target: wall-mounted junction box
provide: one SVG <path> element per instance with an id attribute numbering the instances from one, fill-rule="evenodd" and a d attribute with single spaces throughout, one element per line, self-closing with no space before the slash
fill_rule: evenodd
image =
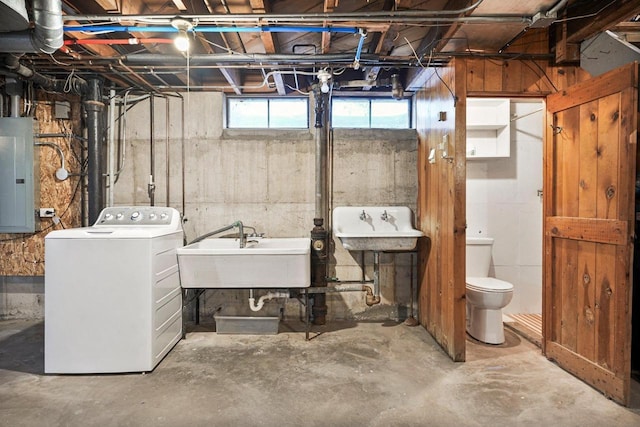
<path id="1" fill-rule="evenodd" d="M 39 180 L 35 183 L 34 176 L 34 169 L 37 164 L 34 160 L 33 132 L 34 120 L 30 118 L 1 117 L 0 122 L 0 233 L 28 233 L 36 231 L 36 211 L 35 207 L 36 195 L 39 185 Z"/>

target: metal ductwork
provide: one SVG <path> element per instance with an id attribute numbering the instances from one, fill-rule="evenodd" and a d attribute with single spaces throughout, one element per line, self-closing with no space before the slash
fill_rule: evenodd
<path id="1" fill-rule="evenodd" d="M 61 0 L 33 0 L 33 9 L 34 29 L 26 31 L 16 31 L 5 33 L 0 36 L 0 52 L 11 53 L 37 53 L 41 52 L 51 54 L 63 45 L 63 25 Z M 11 15 L 18 17 L 18 25 L 24 9 L 24 2 L 4 0 L 0 0 L 2 6 L 0 12 L 5 13 L 8 9 Z M 2 28 L 11 28 L 11 26 L 7 27 Z"/>
<path id="2" fill-rule="evenodd" d="M 635 45 L 628 42 L 611 31 L 606 31 L 582 42 L 580 50 L 580 66 L 586 70 L 594 77 L 598 76 L 614 69 L 635 61 L 640 61 L 640 49 Z"/>
<path id="3" fill-rule="evenodd" d="M 23 31 L 29 28 L 29 21 L 24 0 L 0 0 L 0 31 L 5 32 Z"/>

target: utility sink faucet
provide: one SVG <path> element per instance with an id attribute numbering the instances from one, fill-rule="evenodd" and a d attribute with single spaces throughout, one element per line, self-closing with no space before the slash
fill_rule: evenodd
<path id="1" fill-rule="evenodd" d="M 384 210 L 384 211 L 381 215 L 381 220 L 387 222 L 389 221 L 389 216 L 386 210 Z"/>
<path id="2" fill-rule="evenodd" d="M 364 209 L 363 211 L 362 209 L 362 213 L 359 216 L 360 220 L 365 221 L 367 216 Z"/>

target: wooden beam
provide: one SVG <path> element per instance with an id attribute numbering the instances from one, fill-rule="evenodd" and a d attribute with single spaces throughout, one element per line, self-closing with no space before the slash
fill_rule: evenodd
<path id="1" fill-rule="evenodd" d="M 198 40 L 205 46 L 208 53 L 227 53 L 234 50 L 230 45 L 227 39 L 221 33 L 199 33 Z M 237 69 L 220 68 L 219 70 L 235 93 L 239 95 L 242 93 L 240 86 L 242 78 L 240 71 Z M 204 0 L 189 0 L 186 5 L 187 7 L 186 11 L 191 14 L 204 15 L 211 13 L 207 5 Z M 205 78 L 205 81 L 209 80 Z"/>
<path id="2" fill-rule="evenodd" d="M 270 54 L 275 54 L 278 50 L 277 43 L 273 33 L 264 31 L 259 34 L 265 49 L 265 53 Z M 250 0 L 250 4 L 253 12 L 256 13 L 265 14 L 271 12 L 269 5 L 263 0 Z M 273 75 L 276 86 L 277 93 L 282 96 L 286 95 L 286 90 L 283 77 L 281 73 L 276 73 Z"/>
<path id="3" fill-rule="evenodd" d="M 640 22 L 623 22 L 614 26 L 610 30 L 616 33 L 625 40 L 630 43 L 640 43 Z"/>
<path id="4" fill-rule="evenodd" d="M 556 33 L 555 56 L 556 63 L 562 64 L 580 61 L 580 43 L 569 43 L 567 37 L 568 36 L 567 29 L 567 22 L 562 22 L 557 26 Z"/>
<path id="5" fill-rule="evenodd" d="M 282 96 L 286 95 L 287 94 L 283 76 L 281 73 L 274 73 L 273 76 L 276 87 L 277 93 Z"/>
<path id="6" fill-rule="evenodd" d="M 612 2 L 609 0 L 596 0 L 588 2 L 580 2 L 571 6 L 567 10 L 567 15 L 560 19 L 567 19 L 567 42 L 572 43 L 578 43 L 596 34 L 613 27 L 620 22 L 625 21 L 636 15 L 640 14 L 640 3 L 636 0 L 616 0 Z M 579 17 L 585 17 L 580 19 L 575 19 Z M 594 16 L 589 16 L 593 14 L 597 14 Z"/>
<path id="7" fill-rule="evenodd" d="M 423 88 L 428 79 L 432 76 L 434 72 L 431 68 L 414 68 L 409 70 L 407 78 L 406 90 L 411 91 L 418 90 Z"/>
<path id="8" fill-rule="evenodd" d="M 220 68 L 219 70 L 223 75 L 230 85 L 233 90 L 237 95 L 241 95 L 242 93 L 240 86 L 241 86 L 241 76 L 239 70 L 236 68 Z"/>
<path id="9" fill-rule="evenodd" d="M 323 32 L 321 38 L 321 53 L 324 54 L 329 53 L 330 49 L 331 41 L 331 32 Z M 338 5 L 339 0 L 324 0 L 323 9 L 324 13 L 332 13 Z M 328 23 L 324 20 L 323 24 L 325 27 Z"/>
<path id="10" fill-rule="evenodd" d="M 382 67 L 378 66 L 373 66 L 368 69 L 365 80 L 370 81 L 374 81 L 377 79 Z M 362 86 L 362 91 L 368 91 L 372 89 L 373 87 L 372 85 Z"/>
<path id="11" fill-rule="evenodd" d="M 425 36 L 422 40 L 416 52 L 421 56 L 424 52 L 431 51 L 438 52 L 442 50 L 444 46 L 448 43 L 450 37 L 457 31 L 461 24 L 459 23 L 452 23 L 448 25 L 436 26 L 430 28 Z M 467 7 L 469 2 L 465 0 L 449 0 L 442 9 L 445 10 L 459 10 Z M 461 14 L 460 16 L 465 16 L 465 14 Z"/>
<path id="12" fill-rule="evenodd" d="M 276 45 L 273 33 L 272 32 L 260 32 L 260 37 L 262 41 L 265 48 L 265 53 L 276 53 Z M 270 12 L 270 7 L 266 4 L 264 0 L 250 0 L 250 3 L 253 13 L 261 14 L 265 14 Z"/>

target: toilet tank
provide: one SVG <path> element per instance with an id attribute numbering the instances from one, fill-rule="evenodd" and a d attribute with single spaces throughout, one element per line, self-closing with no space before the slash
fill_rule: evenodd
<path id="1" fill-rule="evenodd" d="M 466 276 L 471 277 L 488 277 L 491 261 L 492 247 L 494 240 L 493 238 L 483 237 L 466 237 Z"/>

